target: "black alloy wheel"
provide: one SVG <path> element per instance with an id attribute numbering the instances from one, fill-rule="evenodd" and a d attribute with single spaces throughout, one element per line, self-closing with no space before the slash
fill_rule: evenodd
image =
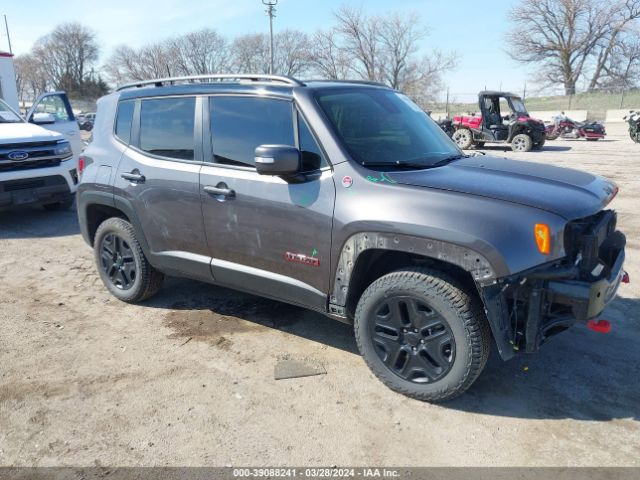
<path id="1" fill-rule="evenodd" d="M 109 233 L 103 237 L 100 248 L 100 256 L 102 268 L 112 285 L 121 290 L 127 290 L 131 288 L 135 281 L 137 273 L 135 258 L 131 247 L 124 239 L 114 233 Z"/>
<path id="2" fill-rule="evenodd" d="M 421 384 L 434 382 L 445 376 L 450 370 L 455 360 L 456 351 L 454 338 L 449 326 L 440 313 L 419 299 L 411 296 L 394 296 L 381 300 L 374 309 L 375 319 L 370 324 L 370 334 L 374 343 L 377 355 L 394 374 L 408 381 Z"/>

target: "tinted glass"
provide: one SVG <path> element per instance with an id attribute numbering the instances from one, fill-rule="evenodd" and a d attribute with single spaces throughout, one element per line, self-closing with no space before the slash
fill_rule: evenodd
<path id="1" fill-rule="evenodd" d="M 194 126 L 195 98 L 189 97 L 173 98 L 143 100 L 141 105 L 140 122 L 140 148 L 145 151 L 156 155 L 179 159 L 194 160 Z"/>
<path id="2" fill-rule="evenodd" d="M 210 97 L 210 110 L 212 143 L 215 161 L 219 163 L 244 166 L 254 166 L 254 152 L 256 147 L 265 144 L 295 145 L 293 131 L 292 104 L 287 101 L 263 98 L 247 97 Z"/>
<path id="3" fill-rule="evenodd" d="M 406 96 L 394 91 L 369 88 L 346 88 L 338 90 L 333 89 L 318 93 L 317 98 L 319 104 L 352 157 L 358 162 L 367 165 L 377 164 L 390 165 L 401 163 L 414 163 L 427 166 L 461 154 L 459 149 L 431 118 Z"/>
<path id="4" fill-rule="evenodd" d="M 132 101 L 119 102 L 116 120 L 115 132 L 116 136 L 126 144 L 130 144 L 131 128 L 135 103 Z M 84 118 L 88 118 L 88 114 L 87 116 Z"/>
<path id="5" fill-rule="evenodd" d="M 71 117 L 66 104 L 60 95 L 48 95 L 41 100 L 36 106 L 33 113 L 49 113 L 53 115 L 57 121 L 64 122 L 69 121 Z"/>
<path id="6" fill-rule="evenodd" d="M 322 151 L 319 147 L 308 126 L 302 116 L 298 115 L 299 146 L 300 146 L 302 165 L 302 171 L 314 171 L 327 165 L 323 157 Z"/>

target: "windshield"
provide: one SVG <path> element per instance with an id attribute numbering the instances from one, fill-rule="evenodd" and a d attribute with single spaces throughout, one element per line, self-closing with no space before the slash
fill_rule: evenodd
<path id="1" fill-rule="evenodd" d="M 4 101 L 0 98 L 0 123 L 19 123 L 23 121 L 21 117 Z"/>
<path id="2" fill-rule="evenodd" d="M 395 165 L 408 164 L 427 167 L 453 157 L 458 157 L 463 154 L 451 140 L 431 118 L 406 96 L 395 91 L 369 88 L 347 88 L 321 91 L 317 94 L 317 101 L 354 160 L 364 165 Z"/>
<path id="3" fill-rule="evenodd" d="M 523 102 L 520 98 L 512 97 L 511 96 L 511 101 L 513 108 L 516 113 L 522 113 L 526 114 L 527 112 L 526 108 Z"/>

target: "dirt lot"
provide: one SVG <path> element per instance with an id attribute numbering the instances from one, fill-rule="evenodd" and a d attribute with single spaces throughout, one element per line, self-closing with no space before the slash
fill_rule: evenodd
<path id="1" fill-rule="evenodd" d="M 608 176 L 620 185 L 620 194 L 613 204 L 620 214 L 620 225 L 628 237 L 627 269 L 635 283 L 622 286 L 618 298 L 602 317 L 612 320 L 613 333 L 602 336 L 579 325 L 545 345 L 539 353 L 504 363 L 493 355 L 483 375 L 465 396 L 441 407 L 420 402 L 392 393 L 374 378 L 358 355 L 350 327 L 297 308 L 184 279 L 168 279 L 159 296 L 140 306 L 124 305 L 107 294 L 96 274 L 91 251 L 80 238 L 75 212 L 49 213 L 35 209 L 0 214 L 0 465 L 257 465 L 581 465 L 640 465 L 640 240 L 640 145 L 631 143 L 621 125 L 611 125 L 608 139 L 594 144 L 581 141 L 551 141 L 545 151 L 516 155 L 494 148 L 495 154 L 583 169 Z M 324 366 L 327 375 L 274 381 L 274 365 L 287 356 L 294 359 L 310 358 Z"/>

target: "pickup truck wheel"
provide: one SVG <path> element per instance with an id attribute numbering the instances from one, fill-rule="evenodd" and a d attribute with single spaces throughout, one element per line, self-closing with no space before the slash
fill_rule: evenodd
<path id="1" fill-rule="evenodd" d="M 511 146 L 512 150 L 516 152 L 529 152 L 533 147 L 533 143 L 532 139 L 529 135 L 525 134 L 518 134 L 512 139 Z"/>
<path id="2" fill-rule="evenodd" d="M 376 376 L 391 389 L 413 398 L 434 402 L 452 399 L 467 390 L 480 374 L 486 363 L 489 354 L 491 337 L 488 323 L 476 298 L 468 293 L 453 279 L 438 271 L 424 268 L 409 268 L 388 274 L 373 282 L 365 291 L 359 301 L 355 315 L 354 326 L 356 341 L 365 361 Z"/>
<path id="3" fill-rule="evenodd" d="M 461 128 L 454 133 L 452 137 L 453 141 L 456 143 L 459 148 L 464 149 L 469 149 L 473 144 L 473 139 L 471 131 L 465 128 Z"/>
<path id="4" fill-rule="evenodd" d="M 52 211 L 67 210 L 73 206 L 75 202 L 75 194 L 69 194 L 67 198 L 62 201 L 51 203 L 43 204 L 43 208 L 48 211 Z"/>
<path id="5" fill-rule="evenodd" d="M 120 218 L 109 218 L 100 224 L 95 235 L 94 246 L 94 254 L 97 266 L 101 279 L 110 292 L 118 299 L 127 302 L 138 302 L 151 297 L 160 289 L 164 278 L 163 274 L 149 264 L 138 241 L 135 236 L 134 230 L 130 223 Z"/>

